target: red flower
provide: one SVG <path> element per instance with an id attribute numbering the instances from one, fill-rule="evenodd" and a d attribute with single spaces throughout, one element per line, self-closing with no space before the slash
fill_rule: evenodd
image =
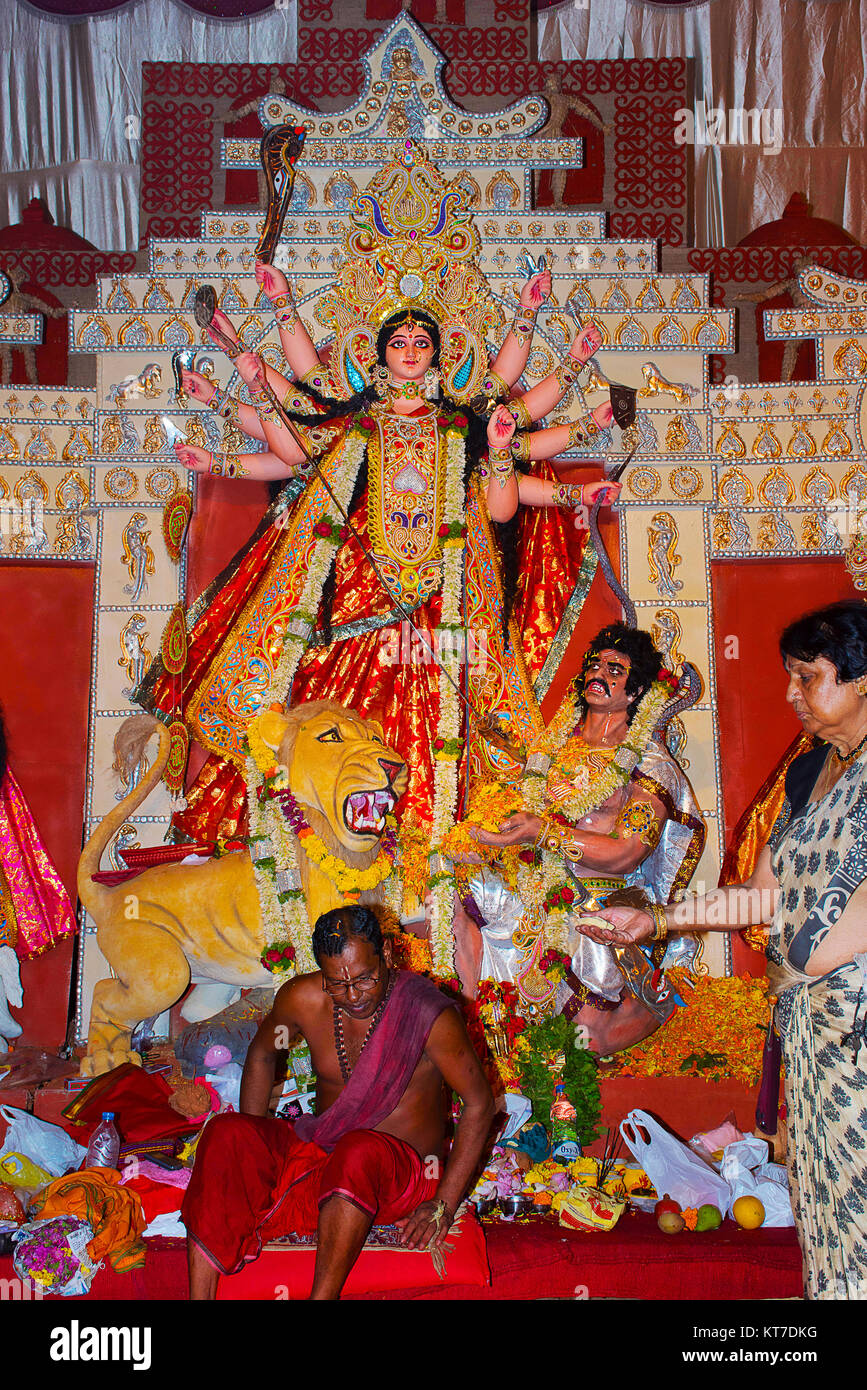
<path id="1" fill-rule="evenodd" d="M 281 958 L 281 953 L 277 950 L 273 948 L 266 953 L 266 960 L 273 963 L 279 962 Z"/>
<path id="2" fill-rule="evenodd" d="M 560 889 L 560 895 L 564 903 L 568 905 L 574 901 L 574 892 L 567 886 Z"/>
<path id="3" fill-rule="evenodd" d="M 441 751 L 445 746 L 445 741 L 441 738 L 434 738 L 433 744 L 434 750 Z"/>
<path id="4" fill-rule="evenodd" d="M 367 430 L 372 430 L 374 425 L 372 417 L 365 416 L 360 419 L 359 424 L 362 429 Z"/>
<path id="5" fill-rule="evenodd" d="M 330 537 L 332 532 L 332 527 L 330 522 L 322 520 L 313 527 L 313 531 L 315 535 L 326 538 Z"/>
<path id="6" fill-rule="evenodd" d="M 291 944 L 283 948 L 282 957 L 287 960 L 292 961 L 295 957 L 295 949 Z"/>
<path id="7" fill-rule="evenodd" d="M 441 538 L 449 538 L 451 531 L 449 524 L 444 523 L 438 527 L 438 536 Z"/>
<path id="8" fill-rule="evenodd" d="M 343 542 L 348 538 L 350 533 L 348 527 L 342 526 L 339 531 L 339 537 Z"/>
<path id="9" fill-rule="evenodd" d="M 454 424 L 459 428 L 465 428 L 468 423 L 467 417 L 463 415 L 456 415 L 454 418 Z"/>

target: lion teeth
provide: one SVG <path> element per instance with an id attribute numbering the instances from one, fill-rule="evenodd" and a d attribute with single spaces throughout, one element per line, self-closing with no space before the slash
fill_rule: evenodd
<path id="1" fill-rule="evenodd" d="M 371 833 L 382 834 L 386 826 L 386 819 L 396 802 L 396 798 L 392 792 L 386 789 L 354 793 L 348 800 L 346 816 L 348 828 L 356 833 Z"/>

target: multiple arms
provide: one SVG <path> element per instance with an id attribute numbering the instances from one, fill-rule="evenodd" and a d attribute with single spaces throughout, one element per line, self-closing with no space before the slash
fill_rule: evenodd
<path id="1" fill-rule="evenodd" d="M 566 357 L 550 375 L 519 397 L 525 419 L 535 421 L 549 414 L 574 384 L 581 369 L 601 346 L 601 336 L 595 325 L 589 325 L 581 330 L 574 340 Z M 609 415 L 607 423 L 613 418 Z"/>
<path id="2" fill-rule="evenodd" d="M 289 380 L 249 351 L 236 358 L 237 371 L 248 386 L 254 405 L 243 404 L 196 372 L 184 371 L 181 380 L 188 395 L 226 417 L 234 417 L 243 431 L 267 444 L 267 453 L 229 456 L 229 462 L 187 445 L 175 445 L 180 463 L 194 471 L 269 479 L 291 476 L 305 460 L 303 451 L 276 415 L 268 400 L 260 400 L 264 381 L 281 397 L 291 388 Z M 580 494 L 575 488 L 532 478 L 515 478 L 511 457 L 516 418 L 526 424 L 548 413 L 569 389 L 579 369 L 602 344 L 598 330 L 593 325 L 580 331 L 565 360 L 554 373 L 507 408 L 499 407 L 488 427 L 491 450 L 487 499 L 491 516 L 497 521 L 509 520 L 519 506 L 590 505 L 606 484 L 588 484 Z M 274 306 L 284 356 L 293 374 L 300 378 L 321 365 L 313 343 L 297 314 L 286 275 L 274 268 L 257 261 L 255 275 Z M 537 309 L 551 292 L 550 271 L 537 273 L 524 285 L 513 325 L 491 368 L 510 385 L 521 375 L 528 356 Z M 527 460 L 549 458 L 611 423 L 611 408 L 605 403 L 575 425 L 559 426 L 521 438 Z M 213 320 L 223 333 L 238 342 L 229 319 L 218 309 Z M 611 501 L 620 489 L 607 484 Z"/>
<path id="3" fill-rule="evenodd" d="M 535 507 L 558 506 L 589 508 L 601 492 L 613 502 L 620 492 L 620 484 L 598 481 L 580 486 L 551 482 L 537 477 L 515 474 L 511 444 L 515 431 L 515 420 L 508 406 L 501 405 L 495 410 L 488 424 L 488 461 L 481 469 L 482 482 L 486 485 L 486 501 L 489 514 L 495 522 L 509 521 L 520 505 Z M 557 434 L 556 429 L 541 434 Z"/>

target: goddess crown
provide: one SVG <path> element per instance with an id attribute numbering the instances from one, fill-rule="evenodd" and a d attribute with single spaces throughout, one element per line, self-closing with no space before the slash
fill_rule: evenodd
<path id="1" fill-rule="evenodd" d="M 480 241 L 458 179 L 450 184 L 413 141 L 407 140 L 372 180 L 367 190 L 353 197 L 350 223 L 344 235 L 344 259 L 331 289 L 322 297 L 314 313 L 321 324 L 335 333 L 335 347 L 331 362 L 332 373 L 348 395 L 365 387 L 375 363 L 376 334 L 384 319 L 403 309 L 424 309 L 440 324 L 443 389 L 450 397 L 468 400 L 477 394 L 488 367 L 485 334 L 502 324 L 503 316 L 477 263 Z"/>

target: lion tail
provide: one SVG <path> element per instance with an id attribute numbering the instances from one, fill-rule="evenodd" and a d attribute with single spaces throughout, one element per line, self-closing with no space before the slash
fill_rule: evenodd
<path id="1" fill-rule="evenodd" d="M 156 732 L 160 738 L 156 759 L 140 782 L 100 823 L 84 847 L 79 861 L 77 878 L 79 899 L 92 916 L 109 890 L 93 882 L 93 876 L 98 870 L 102 856 L 113 837 L 128 818 L 144 801 L 162 777 L 169 755 L 171 736 L 166 726 L 150 714 L 144 713 L 125 719 L 115 738 L 113 769 L 127 782 L 141 760 L 148 743 Z"/>

